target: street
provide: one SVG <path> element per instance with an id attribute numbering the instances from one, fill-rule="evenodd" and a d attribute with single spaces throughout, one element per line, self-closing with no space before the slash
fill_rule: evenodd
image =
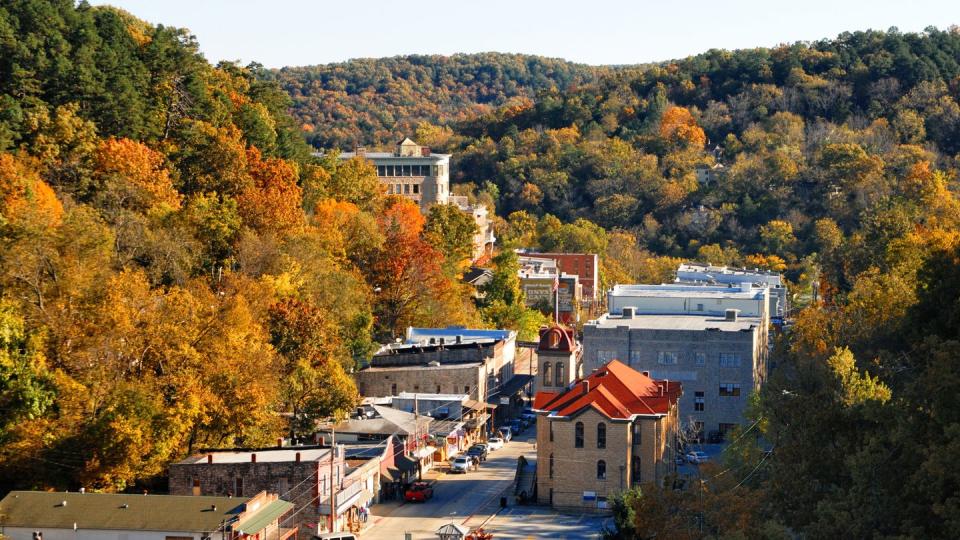
<path id="1" fill-rule="evenodd" d="M 373 526 L 362 532 L 362 539 L 391 540 L 402 540 L 406 532 L 412 533 L 412 539 L 436 538 L 435 531 L 441 526 L 450 522 L 473 527 L 479 526 L 499 509 L 499 498 L 506 489 L 509 504 L 513 506 L 512 488 L 518 457 L 523 454 L 535 456 L 535 428 L 531 427 L 500 449 L 490 453 L 487 460 L 480 465 L 479 471 L 471 471 L 465 474 L 430 473 L 427 477 L 437 477 L 434 497 L 426 503 L 390 503 L 371 507 Z"/>

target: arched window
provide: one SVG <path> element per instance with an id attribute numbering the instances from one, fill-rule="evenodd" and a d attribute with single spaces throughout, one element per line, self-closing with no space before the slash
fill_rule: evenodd
<path id="1" fill-rule="evenodd" d="M 558 348 L 559 344 L 560 337 L 559 332 L 555 331 L 551 331 L 549 337 L 549 347 L 553 349 Z"/>
<path id="2" fill-rule="evenodd" d="M 549 456 L 549 478 L 553 478 L 554 474 L 554 455 L 551 453 Z"/>
<path id="3" fill-rule="evenodd" d="M 597 463 L 597 480 L 606 480 L 606 464 L 604 460 L 599 460 Z"/>
<path id="4" fill-rule="evenodd" d="M 639 456 L 634 455 L 631 459 L 631 484 L 635 486 L 640 484 L 642 480 L 641 473 L 641 461 Z"/>
<path id="5" fill-rule="evenodd" d="M 601 422 L 597 424 L 597 448 L 602 449 L 606 448 L 606 427 L 605 423 Z"/>
<path id="6" fill-rule="evenodd" d="M 555 386 L 561 387 L 565 386 L 564 381 L 564 366 L 563 362 L 557 362 L 556 367 L 556 375 L 555 379 L 556 383 Z"/>
<path id="7" fill-rule="evenodd" d="M 575 448 L 584 448 L 584 426 L 582 422 L 577 422 L 575 425 Z"/>
<path id="8" fill-rule="evenodd" d="M 552 386 L 551 362 L 545 362 L 543 366 L 543 386 Z"/>

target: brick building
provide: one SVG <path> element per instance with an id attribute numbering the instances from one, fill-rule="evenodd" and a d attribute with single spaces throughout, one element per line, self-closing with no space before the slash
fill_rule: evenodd
<path id="1" fill-rule="evenodd" d="M 578 281 L 582 289 L 582 301 L 585 307 L 592 307 L 599 298 L 599 261 L 598 254 L 570 253 L 529 252 L 525 251 L 521 255 L 537 258 L 554 260 L 559 272 L 578 276 Z"/>
<path id="2" fill-rule="evenodd" d="M 354 520 L 356 507 L 375 501 L 376 493 L 365 492 L 367 487 L 379 486 L 379 481 L 367 483 L 363 469 L 348 466 L 342 446 L 338 446 L 335 453 L 328 447 L 303 446 L 293 447 L 202 451 L 171 465 L 169 471 L 169 488 L 172 495 L 215 496 L 228 496 L 241 497 L 261 491 L 277 492 L 282 500 L 292 502 L 296 510 L 296 522 L 302 530 L 316 530 L 316 524 L 328 528 L 331 491 L 336 490 L 337 516 L 337 530 L 343 530 Z"/>
<path id="3" fill-rule="evenodd" d="M 642 483 L 661 483 L 669 472 L 674 471 L 678 424 L 678 401 L 682 393 L 681 383 L 675 381 L 655 380 L 617 361 L 612 361 L 561 392 L 537 392 L 534 407 L 537 411 L 537 497 L 539 501 L 556 507 L 590 511 L 604 511 L 611 496 Z"/>
<path id="4" fill-rule="evenodd" d="M 518 273 L 520 287 L 524 294 L 526 306 L 537 309 L 563 323 L 573 323 L 579 320 L 579 311 L 582 303 L 583 289 L 578 276 L 561 271 L 553 259 L 521 255 L 518 259 L 520 266 Z"/>

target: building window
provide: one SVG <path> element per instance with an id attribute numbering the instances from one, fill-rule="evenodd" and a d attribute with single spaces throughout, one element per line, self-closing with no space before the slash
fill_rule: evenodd
<path id="1" fill-rule="evenodd" d="M 599 460 L 597 463 L 597 480 L 606 480 L 606 464 L 604 460 Z"/>
<path id="2" fill-rule="evenodd" d="M 704 412 L 704 391 L 695 391 L 695 397 L 694 410 L 697 412 Z"/>
<path id="3" fill-rule="evenodd" d="M 551 420 L 549 423 L 549 441 L 552 442 L 554 441 L 554 430 L 553 423 Z"/>
<path id="4" fill-rule="evenodd" d="M 700 312 L 704 311 L 704 304 L 698 302 L 696 311 L 700 311 Z"/>
<path id="5" fill-rule="evenodd" d="M 582 422 L 577 422 L 575 426 L 575 448 L 584 448 L 584 426 Z"/>
<path id="6" fill-rule="evenodd" d="M 601 422 L 597 424 L 597 448 L 602 449 L 606 448 L 606 427 L 605 423 Z"/>
<path id="7" fill-rule="evenodd" d="M 634 366 L 632 365 L 640 363 L 641 359 L 642 351 L 630 351 L 629 356 L 629 365 Z"/>
<path id="8" fill-rule="evenodd" d="M 396 176 L 394 166 L 392 165 L 387 165 L 386 168 L 386 175 L 391 177 Z"/>
<path id="9" fill-rule="evenodd" d="M 559 341 L 560 337 L 558 332 L 554 331 L 549 333 L 549 347 L 552 349 L 556 349 L 559 345 Z"/>
<path id="10" fill-rule="evenodd" d="M 718 425 L 721 436 L 725 436 L 729 432 L 735 428 L 738 425 L 734 423 L 721 423 Z"/>
<path id="11" fill-rule="evenodd" d="M 464 388 L 464 393 L 468 394 L 469 396 L 470 392 L 470 387 L 469 385 L 465 385 Z"/>
<path id="12" fill-rule="evenodd" d="M 398 384 L 394 383 L 392 384 L 391 385 L 391 395 L 393 396 L 397 395 L 397 385 Z"/>
<path id="13" fill-rule="evenodd" d="M 695 362 L 697 366 L 704 366 L 706 362 L 706 353 L 701 352 L 697 352 L 696 354 L 695 352 Z"/>
<path id="14" fill-rule="evenodd" d="M 243 497 L 243 477 L 236 477 L 234 483 L 234 495 L 238 497 Z"/>
<path id="15" fill-rule="evenodd" d="M 733 368 L 740 367 L 741 363 L 740 355 L 733 353 L 720 353 L 719 358 L 720 367 L 725 368 Z"/>
<path id="16" fill-rule="evenodd" d="M 436 393 L 439 394 L 441 393 L 441 387 L 438 383 L 436 386 Z"/>
<path id="17" fill-rule="evenodd" d="M 419 194 L 420 192 L 420 185 L 418 184 L 413 184 L 413 193 L 415 194 Z"/>
<path id="18" fill-rule="evenodd" d="M 400 195 L 402 191 L 402 187 L 401 184 L 395 184 L 395 187 L 394 194 Z"/>
<path id="19" fill-rule="evenodd" d="M 555 375 L 555 386 L 561 387 L 564 386 L 564 366 L 563 362 L 558 362 L 555 367 L 556 370 Z"/>
<path id="20" fill-rule="evenodd" d="M 413 391 L 414 393 L 418 393 L 419 391 L 419 385 L 414 385 L 413 387 Z"/>
<path id="21" fill-rule="evenodd" d="M 433 176 L 438 176 L 438 167 L 437 165 L 433 165 L 432 168 Z"/>
<path id="22" fill-rule="evenodd" d="M 403 184 L 404 194 L 410 194 L 410 184 Z"/>
<path id="23" fill-rule="evenodd" d="M 549 478 L 553 478 L 554 476 L 554 455 L 551 453 L 549 456 Z"/>
<path id="24" fill-rule="evenodd" d="M 411 169 L 409 165 L 404 165 L 403 164 L 402 169 L 403 176 L 411 176 Z"/>
<path id="25" fill-rule="evenodd" d="M 632 444 L 637 445 L 641 444 L 641 439 L 642 425 L 640 421 L 635 421 L 632 425 Z"/>
<path id="26" fill-rule="evenodd" d="M 677 364 L 677 352 L 662 351 L 657 352 L 658 364 L 665 365 L 673 365 Z"/>
<path id="27" fill-rule="evenodd" d="M 740 384 L 736 383 L 721 383 L 719 389 L 719 395 L 722 397 L 740 397 Z"/>
<path id="28" fill-rule="evenodd" d="M 597 361 L 601 364 L 605 364 L 610 361 L 615 360 L 617 355 L 616 351 L 610 350 L 597 350 Z"/>
<path id="29" fill-rule="evenodd" d="M 552 379 L 551 366 L 551 362 L 545 362 L 543 366 L 543 386 L 551 386 Z"/>
<path id="30" fill-rule="evenodd" d="M 386 166 L 382 165 L 378 165 L 380 166 L 377 166 L 377 175 L 381 177 L 386 176 Z"/>

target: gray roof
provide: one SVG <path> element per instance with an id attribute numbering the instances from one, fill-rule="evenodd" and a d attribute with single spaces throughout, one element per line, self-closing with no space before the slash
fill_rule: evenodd
<path id="1" fill-rule="evenodd" d="M 442 161 L 449 158 L 451 154 L 444 154 L 432 153 L 428 156 L 416 155 L 418 156 L 398 156 L 392 152 L 364 152 L 362 156 L 371 160 L 384 159 L 410 161 L 420 160 L 431 161 Z M 342 159 L 349 159 L 356 156 L 356 152 L 342 152 L 339 157 Z"/>
<path id="2" fill-rule="evenodd" d="M 422 431 L 429 425 L 432 419 L 422 415 L 416 420 L 414 414 L 384 406 L 373 405 L 374 410 L 379 414 L 379 418 L 363 419 L 350 419 L 335 425 L 336 431 L 342 433 L 387 435 L 416 433 L 418 422 Z M 329 430 L 328 426 L 320 431 Z"/>
<path id="3" fill-rule="evenodd" d="M 709 329 L 717 329 L 724 332 L 746 331 L 760 326 L 762 322 L 759 317 L 738 317 L 738 321 L 728 321 L 723 316 L 699 315 L 635 315 L 631 318 L 625 318 L 615 315 L 606 314 L 589 322 L 585 325 L 603 329 L 615 328 L 624 326 L 634 329 L 690 331 L 703 331 Z"/>
<path id="4" fill-rule="evenodd" d="M 648 297 L 671 298 L 721 298 L 758 300 L 764 297 L 764 288 L 751 288 L 744 290 L 738 287 L 689 285 L 677 284 L 663 284 L 661 285 L 616 285 L 609 293 L 615 297 Z"/>
<path id="5" fill-rule="evenodd" d="M 212 463 L 246 463 L 252 461 L 252 454 L 256 454 L 258 463 L 265 462 L 293 462 L 297 460 L 295 455 L 300 454 L 300 461 L 317 461 L 324 457 L 330 452 L 330 448 L 309 448 L 287 447 L 288 448 L 244 450 L 229 450 L 225 451 L 213 450 L 198 453 L 182 460 L 177 464 L 208 464 L 208 456 L 212 456 Z"/>
<path id="6" fill-rule="evenodd" d="M 12 491 L 0 503 L 0 523 L 6 527 L 18 527 L 60 529 L 73 529 L 75 524 L 78 529 L 126 530 L 134 531 L 209 532 L 216 530 L 223 519 L 229 519 L 244 510 L 247 499 L 222 497 L 88 493 L 66 492 Z"/>

